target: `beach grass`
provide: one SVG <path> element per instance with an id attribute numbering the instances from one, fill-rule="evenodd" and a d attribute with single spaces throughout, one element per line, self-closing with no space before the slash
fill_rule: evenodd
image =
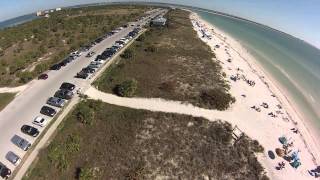
<path id="1" fill-rule="evenodd" d="M 127 80 L 133 79 L 137 81 L 137 85 L 136 96 L 145 97 L 162 98 L 181 101 L 185 101 L 201 107 L 213 109 L 224 110 L 235 100 L 228 92 L 229 87 L 223 78 L 220 65 L 214 60 L 215 56 L 208 45 L 201 41 L 194 30 L 191 22 L 189 18 L 189 12 L 181 10 L 170 10 L 166 16 L 169 24 L 165 27 L 160 28 L 154 27 L 149 27 L 146 33 L 139 38 L 132 45 L 129 49 L 130 57 L 128 57 L 124 54 L 117 59 L 118 63 L 110 67 L 94 84 L 99 90 L 112 93 L 116 86 Z"/>
<path id="2" fill-rule="evenodd" d="M 14 93 L 0 93 L 0 111 L 6 107 L 14 98 L 16 94 Z"/>
<path id="3" fill-rule="evenodd" d="M 245 136 L 235 143 L 232 139 L 232 127 L 229 123 L 218 121 L 211 122 L 205 119 L 183 115 L 162 113 L 130 109 L 111 105 L 98 101 L 86 100 L 79 103 L 75 109 L 63 122 L 60 126 L 58 132 L 47 148 L 43 149 L 33 167 L 24 179 L 79 179 L 79 177 L 90 177 L 94 179 L 156 179 L 156 177 L 163 177 L 187 179 L 200 179 L 204 175 L 214 179 L 258 179 L 265 178 L 262 166 L 258 162 L 255 154 L 258 144 Z"/>

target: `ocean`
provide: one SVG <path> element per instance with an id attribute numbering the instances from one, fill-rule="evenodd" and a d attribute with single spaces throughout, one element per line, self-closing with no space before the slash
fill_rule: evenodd
<path id="1" fill-rule="evenodd" d="M 301 40 L 289 35 L 261 25 L 257 24 L 251 22 L 211 13 L 208 12 L 196 11 L 199 15 L 202 18 L 228 34 L 237 40 L 252 54 L 267 73 L 273 77 L 277 82 L 288 96 L 290 102 L 296 106 L 298 111 L 307 120 L 308 124 L 312 124 L 314 131 L 315 129 L 318 133 L 320 129 L 320 56 L 320 50 Z"/>
<path id="2" fill-rule="evenodd" d="M 35 19 L 39 18 L 41 17 L 36 16 L 34 12 L 33 14 L 29 14 L 21 16 L 15 18 L 0 22 L 0 30 L 4 28 L 15 26 L 26 22 L 31 21 Z"/>

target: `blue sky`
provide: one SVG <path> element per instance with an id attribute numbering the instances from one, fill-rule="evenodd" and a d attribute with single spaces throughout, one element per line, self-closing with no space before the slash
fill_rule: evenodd
<path id="1" fill-rule="evenodd" d="M 148 0 L 148 2 L 165 2 L 196 6 L 228 13 L 258 22 L 288 33 L 306 41 L 320 48 L 320 0 Z M 108 0 L 100 1 L 102 0 L 0 0 L 0 21 L 37 11 L 37 10 L 58 7 L 97 2 L 108 2 Z"/>

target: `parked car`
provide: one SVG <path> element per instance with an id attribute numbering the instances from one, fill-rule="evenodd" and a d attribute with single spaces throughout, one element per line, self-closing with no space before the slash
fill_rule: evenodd
<path id="1" fill-rule="evenodd" d="M 102 62 L 94 61 L 93 61 L 89 64 L 92 65 L 96 65 L 101 66 L 101 64 L 104 64 Z"/>
<path id="2" fill-rule="evenodd" d="M 6 156 L 6 159 L 16 166 L 20 164 L 21 160 L 21 158 L 13 152 L 11 151 L 9 151 Z"/>
<path id="3" fill-rule="evenodd" d="M 65 66 L 69 63 L 65 61 L 63 61 L 59 63 L 60 66 L 63 67 L 61 66 Z"/>
<path id="4" fill-rule="evenodd" d="M 66 89 L 70 91 L 73 91 L 75 89 L 75 85 L 71 83 L 65 82 L 63 83 L 62 83 L 59 89 Z"/>
<path id="5" fill-rule="evenodd" d="M 82 71 L 86 73 L 90 73 L 88 74 L 93 73 L 96 71 L 96 70 L 92 68 L 86 67 L 87 68 L 83 68 Z"/>
<path id="6" fill-rule="evenodd" d="M 89 74 L 82 71 L 78 73 L 77 72 L 76 78 L 86 79 L 89 75 Z"/>
<path id="7" fill-rule="evenodd" d="M 79 57 L 83 54 L 81 53 L 83 52 L 77 51 L 70 53 L 70 56 L 74 56 Z"/>
<path id="8" fill-rule="evenodd" d="M 34 137 L 37 137 L 39 134 L 40 133 L 38 129 L 28 125 L 24 125 L 21 127 L 21 131 L 26 134 Z"/>
<path id="9" fill-rule="evenodd" d="M 48 116 L 52 117 L 57 113 L 55 109 L 52 108 L 47 106 L 43 106 L 40 111 L 40 113 Z"/>
<path id="10" fill-rule="evenodd" d="M 61 65 L 57 64 L 55 64 L 49 68 L 51 69 L 49 70 L 60 70 L 61 69 Z"/>
<path id="11" fill-rule="evenodd" d="M 54 95 L 54 97 L 56 97 L 68 100 L 72 98 L 74 94 L 73 93 L 72 91 L 65 89 L 61 89 L 57 91 L 56 92 Z"/>
<path id="12" fill-rule="evenodd" d="M 37 125 L 41 127 L 44 127 L 48 122 L 48 120 L 40 116 L 38 116 L 34 119 L 33 124 Z"/>
<path id="13" fill-rule="evenodd" d="M 87 57 L 91 57 L 96 54 L 95 53 L 95 52 L 92 51 L 90 52 L 85 56 Z"/>
<path id="14" fill-rule="evenodd" d="M 12 142 L 20 148 L 25 151 L 26 151 L 31 147 L 31 143 L 28 142 L 28 141 L 21 137 L 17 135 L 14 135 L 12 139 Z"/>
<path id="15" fill-rule="evenodd" d="M 65 105 L 66 101 L 66 100 L 63 99 L 58 97 L 51 97 L 47 100 L 47 104 L 57 107 L 63 107 Z"/>
<path id="16" fill-rule="evenodd" d="M 3 179 L 8 179 L 10 177 L 11 173 L 12 173 L 10 169 L 5 166 L 5 165 L 0 162 L 0 177 L 5 178 Z"/>
<path id="17" fill-rule="evenodd" d="M 90 68 L 97 69 L 101 66 L 99 65 L 91 64 L 86 67 Z"/>
<path id="18" fill-rule="evenodd" d="M 47 74 L 42 74 L 38 76 L 39 81 L 40 79 L 45 80 L 49 77 L 48 76 Z"/>

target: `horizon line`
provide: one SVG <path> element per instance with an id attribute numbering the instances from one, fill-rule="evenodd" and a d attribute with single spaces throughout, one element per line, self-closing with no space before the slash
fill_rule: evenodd
<path id="1" fill-rule="evenodd" d="M 262 26 L 271 30 L 290 36 L 299 40 L 315 48 L 320 51 L 320 44 L 319 46 L 296 36 L 270 26 L 265 24 L 261 23 L 248 19 L 235 15 L 223 12 L 210 9 L 206 9 L 201 7 L 195 6 L 186 5 L 171 3 L 157 2 L 137 1 L 111 1 L 109 2 L 108 2 L 86 3 L 74 5 L 66 6 L 62 6 L 60 7 L 65 9 L 70 8 L 79 8 L 82 6 L 99 6 L 103 5 L 122 4 L 138 4 L 142 5 L 149 4 L 158 6 L 165 7 L 175 6 L 179 8 L 185 8 L 193 10 L 203 11 L 208 13 L 215 14 L 232 18 L 255 24 L 259 26 Z M 18 16 L 1 21 L 0 22 L 1 23 L 2 23 L 16 19 L 20 17 L 26 16 L 29 15 L 36 14 L 37 10 L 33 12 Z M 53 9 L 55 8 L 50 8 L 48 9 L 41 10 L 41 11 Z"/>

